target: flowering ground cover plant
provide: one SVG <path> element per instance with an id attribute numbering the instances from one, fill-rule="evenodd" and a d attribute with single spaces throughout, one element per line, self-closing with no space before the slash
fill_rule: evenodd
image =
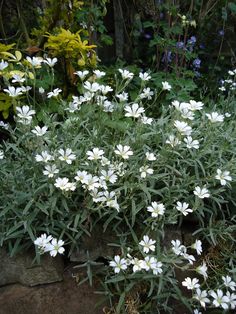
<path id="1" fill-rule="evenodd" d="M 126 69 L 119 69 L 115 74 L 114 85 L 107 84 L 105 71 L 76 71 L 79 81 L 77 94 L 70 96 L 68 100 L 62 98 L 60 89 L 51 84 L 51 90 L 41 90 L 45 104 L 57 102 L 57 111 L 37 116 L 37 107 L 34 102 L 35 84 L 39 62 L 47 65 L 52 73 L 56 59 L 28 59 L 36 74 L 32 80 L 33 89 L 20 78 L 14 77 L 4 91 L 12 100 L 15 110 L 15 126 L 1 122 L 1 127 L 8 138 L 1 146 L 0 154 L 1 170 L 1 203 L 0 239 L 1 245 L 7 245 L 12 255 L 35 244 L 36 254 L 64 255 L 69 256 L 75 248 L 80 248 L 82 234 L 90 234 L 97 223 L 112 232 L 116 238 L 117 255 L 104 257 L 110 262 L 104 265 L 102 279 L 105 290 L 116 312 L 126 313 L 128 299 L 132 298 L 139 313 L 160 313 L 164 311 L 173 313 L 173 299 L 179 300 L 191 311 L 198 313 L 205 309 L 217 308 L 221 314 L 223 310 L 234 309 L 236 305 L 235 285 L 233 267 L 235 198 L 232 190 L 235 180 L 236 131 L 233 113 L 219 110 L 217 105 L 205 104 L 201 101 L 189 99 L 184 102 L 176 97 L 169 82 L 164 80 L 157 90 L 151 90 L 148 86 L 153 74 L 140 72 L 136 78 L 139 82 L 139 89 L 130 97 L 129 86 L 135 75 Z M 210 261 L 206 251 L 223 243 L 231 251 L 231 255 L 223 256 L 223 266 L 212 282 L 212 269 L 208 275 Z M 167 244 L 165 240 L 169 226 L 180 227 L 191 223 L 193 236 L 190 243 L 184 243 L 183 239 L 173 238 Z M 168 107 L 157 102 L 159 93 L 169 94 L 170 101 Z M 178 279 L 177 269 L 190 270 L 182 281 Z M 187 290 L 191 290 L 192 295 L 183 293 L 181 285 Z M 154 105 L 159 106 L 157 115 L 150 115 L 155 109 Z M 6 61 L 2 61 L 3 72 L 7 67 Z M 22 102 L 22 94 L 27 95 Z"/>

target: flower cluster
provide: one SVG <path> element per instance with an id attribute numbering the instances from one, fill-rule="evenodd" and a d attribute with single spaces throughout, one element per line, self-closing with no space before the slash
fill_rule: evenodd
<path id="1" fill-rule="evenodd" d="M 35 240 L 34 243 L 37 247 L 40 253 L 43 254 L 47 252 L 53 257 L 54 257 L 58 254 L 63 254 L 65 250 L 63 246 L 64 245 L 64 241 L 62 240 L 58 240 L 50 235 L 48 236 L 47 234 L 43 234 Z"/>

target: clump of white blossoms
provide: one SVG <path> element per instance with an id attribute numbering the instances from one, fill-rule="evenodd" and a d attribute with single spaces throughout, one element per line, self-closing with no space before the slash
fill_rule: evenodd
<path id="1" fill-rule="evenodd" d="M 64 241 L 62 240 L 58 240 L 50 235 L 48 236 L 45 234 L 43 234 L 35 240 L 34 243 L 38 248 L 40 253 L 43 254 L 47 252 L 53 257 L 54 257 L 58 254 L 63 254 L 65 250 L 63 246 L 64 245 Z"/>

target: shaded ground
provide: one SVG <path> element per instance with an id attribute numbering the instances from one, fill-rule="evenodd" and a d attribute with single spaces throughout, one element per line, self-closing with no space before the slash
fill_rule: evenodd
<path id="1" fill-rule="evenodd" d="M 101 295 L 94 294 L 95 289 L 91 288 L 87 282 L 79 286 L 76 282 L 76 279 L 72 277 L 73 268 L 65 271 L 64 276 L 64 281 L 62 282 L 45 285 L 42 285 L 34 287 L 28 287 L 17 284 L 10 285 L 0 288 L 0 314 L 103 314 L 102 306 L 95 308 L 96 303 L 101 299 Z"/>

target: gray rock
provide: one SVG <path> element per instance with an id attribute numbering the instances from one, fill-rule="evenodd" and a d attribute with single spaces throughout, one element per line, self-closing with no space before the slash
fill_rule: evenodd
<path id="1" fill-rule="evenodd" d="M 0 251 L 0 286 L 15 283 L 19 283 L 23 285 L 30 286 L 35 286 L 41 284 L 51 283 L 56 282 L 63 280 L 63 261 L 61 256 L 57 256 L 56 258 L 52 258 L 49 254 L 42 255 L 40 259 L 40 264 L 34 263 L 33 262 L 35 256 L 33 252 L 28 252 L 11 257 L 8 254 L 5 249 L 1 248 Z"/>
<path id="2" fill-rule="evenodd" d="M 73 251 L 69 259 L 73 262 L 85 262 L 89 259 L 93 261 L 96 261 L 99 257 L 103 257 L 105 258 L 109 256 L 113 257 L 113 256 L 117 254 L 117 247 L 111 246 L 107 244 L 111 243 L 115 243 L 117 241 L 113 233 L 107 231 L 103 233 L 102 227 L 96 226 L 91 233 L 91 238 L 87 235 L 83 236 L 81 240 L 81 244 L 79 248 Z"/>

